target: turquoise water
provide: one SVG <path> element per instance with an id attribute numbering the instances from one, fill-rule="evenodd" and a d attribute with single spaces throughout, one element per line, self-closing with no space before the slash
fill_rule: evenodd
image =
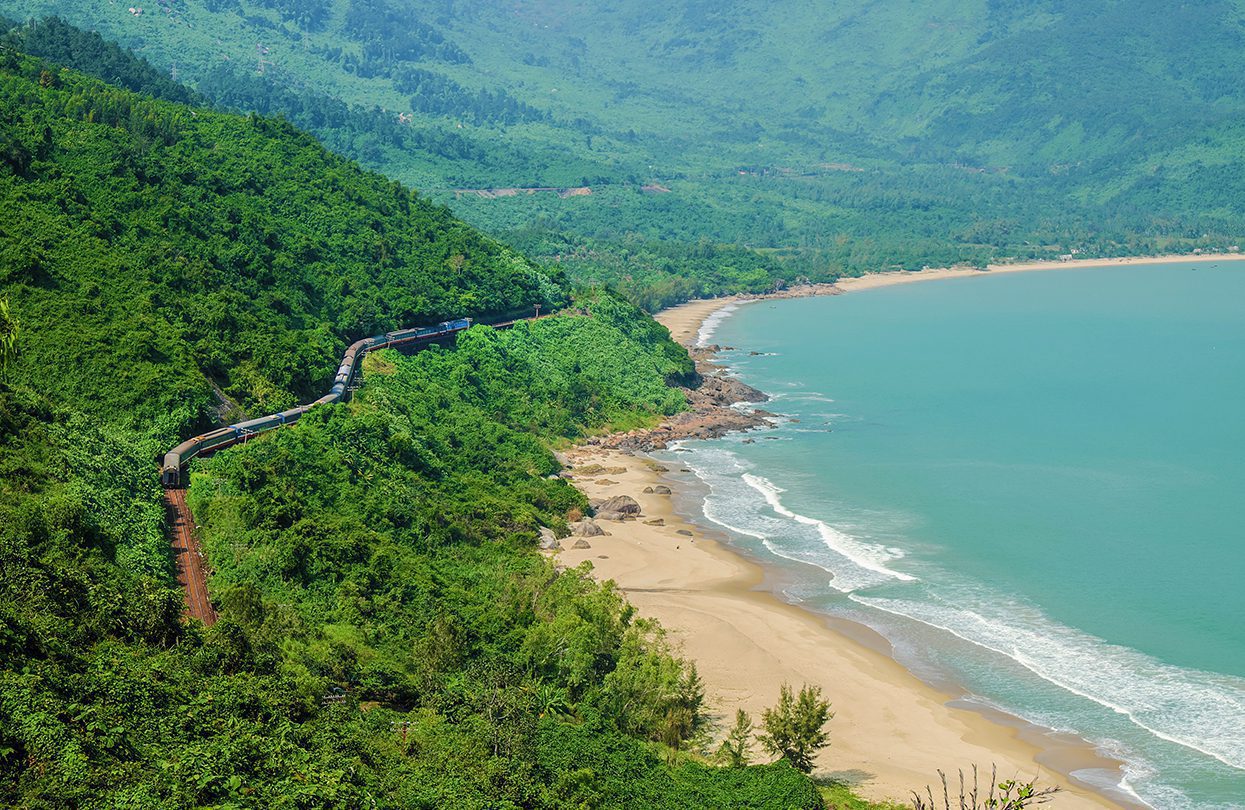
<path id="1" fill-rule="evenodd" d="M 891 287 L 832 297 L 748 304 L 713 327 L 712 342 L 738 347 L 722 355 L 739 376 L 775 396 L 768 408 L 791 418 L 767 433 L 686 444 L 668 457 L 693 470 L 709 489 L 704 516 L 733 532 L 736 544 L 779 569 L 789 599 L 878 628 L 895 645 L 897 657 L 926 678 L 958 682 L 978 701 L 1048 727 L 1077 733 L 1128 763 L 1124 788 L 1157 808 L 1245 806 L 1245 341 L 1245 262 L 1127 267 L 1002 275 Z M 1106 774 L 1086 772 L 1079 777 L 1102 782 Z"/>

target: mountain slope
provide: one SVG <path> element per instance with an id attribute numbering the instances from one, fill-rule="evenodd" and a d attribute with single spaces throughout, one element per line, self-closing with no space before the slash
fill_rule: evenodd
<path id="1" fill-rule="evenodd" d="M 144 417 L 180 405 L 191 390 L 196 408 L 206 405 L 209 381 L 245 407 L 276 410 L 319 389 L 348 341 L 401 326 L 461 316 L 481 317 L 563 300 L 563 292 L 543 271 L 395 183 L 361 171 L 286 124 L 261 118 L 228 116 L 151 100 L 8 54 L 0 92 L 7 113 L 0 134 L 6 172 L 0 176 L 3 274 L 30 334 L 17 378 L 55 364 L 66 366 L 47 392 L 56 400 L 83 403 L 110 378 L 101 408 L 125 407 Z M 157 382 L 150 368 L 172 360 L 173 376 Z"/>
<path id="2" fill-rule="evenodd" d="M 1005 259 L 1222 248 L 1241 242 L 1241 187 L 1231 167 L 1240 144 L 1234 129 L 1245 102 L 1237 61 L 1245 10 L 1225 0 L 1170 9 L 1157 3 L 947 0 L 918 7 L 892 0 L 864 4 L 644 2 L 506 4 L 490 0 L 424 0 L 168 3 L 137 16 L 118 6 L 44 0 L 1 0 L 0 12 L 23 18 L 55 12 L 135 49 L 218 104 L 284 114 L 336 150 L 421 188 L 471 222 L 501 236 L 553 231 L 551 240 L 523 238 L 528 245 L 571 245 L 537 257 L 574 271 L 577 280 L 614 282 L 649 306 L 722 289 L 696 258 L 702 246 L 753 253 L 745 262 L 763 269 L 760 287 L 877 269 Z M 635 273 L 618 270 L 623 258 L 639 264 Z M 660 240 L 670 263 L 646 246 Z"/>
<path id="3" fill-rule="evenodd" d="M 785 764 L 725 771 L 679 755 L 657 741 L 684 742 L 703 722 L 699 681 L 652 625 L 582 571 L 559 573 L 534 548 L 540 527 L 564 528 L 588 504 L 556 471 L 549 445 L 618 425 L 645 425 L 685 404 L 668 382 L 689 379 L 692 362 L 651 319 L 608 295 L 580 298 L 576 311 L 501 333 L 477 325 L 453 348 L 369 355 L 363 389 L 349 404 L 318 407 L 295 426 L 191 465 L 192 498 L 215 572 L 208 585 L 222 617 L 210 630 L 182 623 L 163 524 L 156 459 L 189 425 L 211 420 L 214 383 L 249 407 L 264 408 L 321 387 L 344 340 L 404 320 L 499 312 L 568 300 L 558 280 L 398 185 L 362 171 L 283 122 L 162 103 L 6 49 L 0 53 L 0 297 L 22 326 L 0 383 L 0 805 L 36 807 L 496 806 L 576 807 L 588 802 L 653 806 L 820 806 L 814 785 Z"/>

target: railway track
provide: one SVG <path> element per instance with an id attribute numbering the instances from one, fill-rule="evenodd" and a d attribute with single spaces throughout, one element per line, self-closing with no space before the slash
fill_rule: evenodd
<path id="1" fill-rule="evenodd" d="M 217 620 L 217 614 L 208 597 L 207 584 L 207 565 L 198 540 L 192 516 L 186 502 L 184 489 L 169 488 L 164 490 L 167 525 L 170 533 L 178 581 L 184 592 L 186 606 L 184 617 L 201 621 L 206 626 L 212 626 Z"/>

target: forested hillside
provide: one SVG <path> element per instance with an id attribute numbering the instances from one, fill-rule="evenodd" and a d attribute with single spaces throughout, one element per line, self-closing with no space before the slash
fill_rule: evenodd
<path id="1" fill-rule="evenodd" d="M 398 327 L 458 316 L 484 317 L 565 301 L 556 279 L 397 183 L 365 172 L 324 150 L 314 139 L 277 120 L 222 115 L 144 98 L 8 53 L 2 88 L 6 117 L 0 149 L 7 170 L 0 209 L 3 282 L 22 312 L 29 340 L 15 378 L 20 382 L 56 363 L 64 367 L 43 391 L 55 401 L 85 402 L 112 369 L 124 368 L 131 382 L 96 396 L 102 409 L 123 407 L 144 418 L 184 403 L 188 391 L 199 409 L 208 402 L 209 382 L 246 409 L 282 409 L 317 390 L 335 367 L 343 347 L 353 339 Z M 151 367 L 169 364 L 176 374 L 152 389 Z"/>
<path id="2" fill-rule="evenodd" d="M 8 50 L 0 52 L 0 618 L 0 805 L 38 807 L 115 806 L 685 807 L 821 805 L 813 783 L 786 764 L 720 769 L 679 751 L 705 724 L 696 672 L 613 591 L 578 571 L 559 573 L 534 548 L 540 526 L 559 530 L 587 504 L 556 472 L 550 447 L 593 431 L 645 424 L 685 406 L 673 382 L 689 380 L 692 364 L 661 327 L 613 295 L 584 294 L 561 315 L 500 334 L 483 325 L 410 359 L 393 352 L 368 357 L 362 391 L 350 404 L 319 407 L 294 427 L 194 464 L 190 497 L 215 572 L 209 584 L 222 618 L 210 629 L 181 623 L 155 463 L 176 438 L 234 408 L 274 408 L 322 389 L 346 340 L 391 326 L 572 302 L 562 282 L 403 187 L 338 158 L 286 123 L 161 102 Z M 146 74 L 106 48 L 95 55 L 129 80 Z"/>
<path id="3" fill-rule="evenodd" d="M 489 233 L 552 251 L 533 255 L 564 267 L 581 280 L 614 282 L 646 307 L 727 289 L 751 289 L 878 269 L 1064 255 L 1112 255 L 1229 247 L 1241 241 L 1240 117 L 1245 101 L 1236 64 L 1245 12 L 1227 1 L 1170 8 L 1157 2 L 1017 3 L 952 0 L 914 8 L 899 2 L 855 4 L 650 2 L 504 4 L 491 0 L 359 2 L 355 0 L 164 2 L 135 15 L 122 6 L 43 0 L 1 0 L 0 12 L 22 19 L 56 13 L 134 49 L 217 104 L 284 115 L 340 152 L 415 185 Z M 705 250 L 751 254 L 743 263 L 761 272 L 722 285 Z"/>

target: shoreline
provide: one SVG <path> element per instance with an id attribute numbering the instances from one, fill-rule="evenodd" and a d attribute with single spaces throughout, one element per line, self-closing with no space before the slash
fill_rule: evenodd
<path id="1" fill-rule="evenodd" d="M 865 799 L 907 802 L 911 791 L 936 781 L 938 768 L 952 775 L 959 768 L 998 766 L 999 779 L 1016 778 L 1060 785 L 1059 808 L 1146 807 L 1120 787 L 1124 765 L 1072 734 L 1053 731 L 974 702 L 956 684 L 928 684 L 896 661 L 887 640 L 869 627 L 786 603 L 772 590 L 765 566 L 725 543 L 726 533 L 684 518 L 658 486 L 695 499 L 695 488 L 652 459 L 624 447 L 579 446 L 565 455 L 573 483 L 592 499 L 627 494 L 639 502 L 643 515 L 637 520 L 599 522 L 610 536 L 590 538 L 590 548 L 571 549 L 571 537 L 559 555 L 565 565 L 591 562 L 598 580 L 612 579 L 643 615 L 656 618 L 699 670 L 706 686 L 706 708 L 721 729 L 728 725 L 737 707 L 747 710 L 756 722 L 764 708 L 774 704 L 781 682 L 820 684 L 836 715 L 828 726 L 832 745 L 818 755 L 814 775 L 844 781 Z M 1209 255 L 1045 262 L 992 266 L 989 272 L 968 268 L 887 272 L 765 295 L 741 295 L 689 302 L 656 315 L 678 341 L 712 366 L 712 350 L 701 339 L 706 321 L 720 320 L 723 309 L 759 300 L 836 294 L 912 282 L 1016 272 L 1167 263 L 1241 261 L 1245 254 Z M 607 477 L 574 469 L 605 467 Z"/>
<path id="2" fill-rule="evenodd" d="M 983 271 L 970 267 L 929 268 L 917 271 L 895 270 L 841 278 L 833 282 L 815 283 L 768 293 L 745 294 L 741 293 L 709 299 L 697 299 L 654 313 L 654 318 L 667 327 L 675 340 L 690 349 L 699 347 L 699 332 L 705 320 L 722 308 L 754 301 L 832 295 L 904 284 L 949 279 L 983 277 L 1008 273 L 1087 269 L 1102 267 L 1132 266 L 1162 264 L 1245 261 L 1245 253 L 1179 255 L 1093 259 L 1054 260 L 991 264 Z"/>
<path id="3" fill-rule="evenodd" d="M 626 494 L 640 503 L 641 515 L 633 519 L 596 521 L 606 535 L 584 537 L 588 547 L 575 548 L 578 537 L 565 538 L 557 561 L 571 568 L 589 561 L 598 580 L 613 580 L 642 615 L 659 620 L 682 654 L 695 663 L 706 688 L 706 711 L 720 733 L 728 727 L 737 708 L 744 708 L 758 722 L 764 708 L 775 705 L 781 683 L 820 685 L 835 714 L 828 727 L 832 744 L 817 755 L 814 775 L 844 781 L 865 799 L 906 803 L 911 791 L 936 782 L 939 768 L 952 775 L 959 769 L 998 767 L 999 780 L 1014 778 L 1062 786 L 1056 806 L 1070 810 L 1130 806 L 1068 775 L 1083 770 L 1118 779 L 1119 763 L 1101 756 L 1089 744 L 1070 735 L 1051 732 L 1000 712 L 956 704 L 968 696 L 926 684 L 891 656 L 889 641 L 868 627 L 789 604 L 767 588 L 767 571 L 762 565 L 725 544 L 726 533 L 685 520 L 659 485 L 685 495 L 691 487 L 666 474 L 676 472 L 647 457 L 612 448 L 578 447 L 562 454 L 573 484 L 593 500 Z M 754 761 L 768 760 L 753 746 Z"/>

